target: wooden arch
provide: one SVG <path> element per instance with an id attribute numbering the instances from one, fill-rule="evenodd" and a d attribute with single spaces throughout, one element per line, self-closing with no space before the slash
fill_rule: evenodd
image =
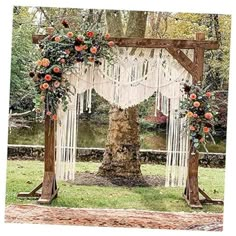
<path id="1" fill-rule="evenodd" d="M 147 48 L 165 48 L 192 76 L 194 84 L 202 80 L 203 76 L 204 62 L 204 50 L 214 50 L 219 48 L 219 45 L 217 41 L 213 41 L 205 40 L 205 33 L 196 33 L 196 39 L 194 40 L 161 39 L 139 38 L 110 38 L 118 46 L 122 47 Z M 29 193 L 19 193 L 17 197 L 37 197 L 40 204 L 50 204 L 53 199 L 57 197 L 58 191 L 55 172 L 55 123 L 47 116 L 45 120 L 45 148 L 44 171 L 44 177 L 42 183 Z M 223 204 L 223 201 L 211 199 L 198 185 L 198 171 L 199 153 L 195 152 L 195 148 L 191 145 L 192 147 L 189 154 L 188 165 L 188 170 L 186 186 L 183 195 L 189 206 L 193 208 L 202 208 L 202 203 Z M 193 61 L 180 49 L 194 49 L 194 57 Z M 36 44 L 46 36 L 44 35 L 34 35 L 32 39 L 34 44 Z M 204 199 L 200 200 L 199 194 L 203 195 Z M 42 192 L 40 193 L 36 192 L 42 187 Z"/>

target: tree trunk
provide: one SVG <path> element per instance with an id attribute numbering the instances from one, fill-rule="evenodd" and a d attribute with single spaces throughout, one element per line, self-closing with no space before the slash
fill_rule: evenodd
<path id="1" fill-rule="evenodd" d="M 111 107 L 109 114 L 109 127 L 107 139 L 106 148 L 102 164 L 99 168 L 98 175 L 104 176 L 121 177 L 140 177 L 142 176 L 140 167 L 139 152 L 140 145 L 139 134 L 138 111 L 137 107 L 132 107 L 124 110 L 116 107 Z M 129 17 L 128 23 L 127 25 L 126 36 L 131 37 L 145 37 L 146 22 L 147 16 L 146 12 L 139 12 L 131 11 Z M 120 12 L 116 12 L 108 11 L 106 14 L 109 32 L 112 36 L 117 37 L 123 36 L 123 29 L 121 21 L 121 17 Z"/>

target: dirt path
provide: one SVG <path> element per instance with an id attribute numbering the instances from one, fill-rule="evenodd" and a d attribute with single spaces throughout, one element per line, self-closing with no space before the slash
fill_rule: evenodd
<path id="1" fill-rule="evenodd" d="M 88 209 L 53 207 L 34 205 L 11 205 L 6 207 L 5 214 L 5 223 L 26 223 L 43 224 L 66 225 L 94 226 L 121 227 L 145 228 L 162 229 L 194 230 L 215 231 L 223 231 L 223 214 L 203 213 L 170 213 L 135 210 L 111 209 Z"/>

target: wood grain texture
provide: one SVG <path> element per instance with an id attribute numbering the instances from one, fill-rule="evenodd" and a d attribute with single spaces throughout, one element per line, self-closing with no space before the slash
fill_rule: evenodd
<path id="1" fill-rule="evenodd" d="M 163 39 L 143 38 L 124 38 L 126 37 L 119 38 L 111 37 L 110 40 L 114 42 L 117 46 L 122 47 L 129 47 L 150 48 L 172 48 L 189 49 L 193 49 L 198 47 L 204 49 L 218 49 L 220 44 L 216 41 L 204 40 L 201 41 L 193 40 L 169 39 Z M 44 39 L 47 35 L 33 35 L 32 38 L 33 43 L 37 44 L 40 40 Z"/>

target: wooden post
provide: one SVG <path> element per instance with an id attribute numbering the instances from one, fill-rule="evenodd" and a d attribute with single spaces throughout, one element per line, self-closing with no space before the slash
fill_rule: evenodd
<path id="1" fill-rule="evenodd" d="M 42 182 L 30 192 L 22 192 L 18 193 L 17 197 L 22 198 L 36 198 L 38 199 L 38 203 L 43 204 L 50 204 L 53 199 L 57 197 L 58 190 L 56 181 L 55 170 L 55 123 L 52 119 L 51 121 L 49 116 L 46 116 L 45 121 L 45 144 L 44 165 L 44 175 L 43 182 Z M 37 191 L 41 189 L 42 187 L 41 193 Z"/>
<path id="2" fill-rule="evenodd" d="M 191 142 L 190 140 L 190 150 L 188 162 L 188 171 L 186 187 L 185 189 L 184 196 L 187 202 L 191 207 L 196 208 L 202 208 L 199 198 L 198 176 L 198 172 L 199 152 L 194 148 L 192 140 Z M 194 50 L 194 62 L 193 60 L 195 70 L 193 74 L 193 83 L 195 84 L 202 80 L 203 76 L 204 62 L 204 49 L 197 46 Z M 196 40 L 199 41 L 205 40 L 205 34 L 203 33 L 197 33 L 196 36 Z"/>
<path id="3" fill-rule="evenodd" d="M 45 149 L 44 170 L 44 177 L 42 187 L 42 192 L 41 196 L 38 201 L 38 203 L 43 204 L 49 204 L 57 195 L 58 190 L 57 188 L 55 172 L 55 122 L 48 117 L 50 116 L 46 116 L 45 121 Z"/>

